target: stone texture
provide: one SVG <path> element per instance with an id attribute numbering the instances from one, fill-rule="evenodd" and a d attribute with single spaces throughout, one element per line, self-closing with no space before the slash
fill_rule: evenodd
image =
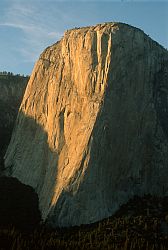
<path id="1" fill-rule="evenodd" d="M 39 196 L 40 208 L 44 219 L 53 226 L 65 226 L 85 224 L 99 220 L 112 214 L 125 202 L 131 197 L 136 194 L 142 195 L 146 193 L 168 195 L 168 138 L 167 119 L 168 107 L 167 103 L 168 83 L 167 69 L 168 53 L 164 48 L 150 38 L 140 30 L 131 26 L 120 23 L 108 23 L 95 26 L 69 30 L 60 41 L 46 49 L 41 55 L 35 66 L 27 87 L 19 112 L 10 144 L 5 157 L 6 174 L 16 177 L 22 182 L 31 186 L 36 190 Z"/>
<path id="2" fill-rule="evenodd" d="M 13 75 L 6 75 L 0 74 L 0 174 L 3 163 L 3 157 L 9 143 L 16 118 L 23 96 L 28 80 L 28 77 L 17 76 Z"/>

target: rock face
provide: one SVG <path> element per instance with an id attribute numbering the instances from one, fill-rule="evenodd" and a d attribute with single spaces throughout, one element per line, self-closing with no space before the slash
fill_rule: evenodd
<path id="1" fill-rule="evenodd" d="M 28 80 L 28 77 L 24 77 L 15 75 L 7 74 L 5 75 L 0 73 L 0 173 L 1 171 L 1 167 L 3 163 L 3 157 L 9 143 L 16 118 L 23 96 Z"/>
<path id="2" fill-rule="evenodd" d="M 120 205 L 136 194 L 141 195 L 148 193 L 162 195 L 168 195 L 168 99 L 168 52 L 161 46 L 150 38 L 140 30 L 131 26 L 120 23 L 108 23 L 91 27 L 75 29 L 66 32 L 61 40 L 44 51 L 35 66 L 27 87 L 19 112 L 10 144 L 5 157 L 6 174 L 16 177 L 22 182 L 31 186 L 36 190 L 39 196 L 40 208 L 44 219 L 53 226 L 66 226 L 90 223 L 101 219 L 110 215 L 116 211 Z"/>

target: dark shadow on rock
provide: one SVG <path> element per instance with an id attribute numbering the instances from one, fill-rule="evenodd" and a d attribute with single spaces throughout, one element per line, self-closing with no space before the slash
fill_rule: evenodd
<path id="1" fill-rule="evenodd" d="M 17 115 L 23 96 L 29 78 L 27 77 L 16 75 L 0 75 L 0 93 L 1 91 L 0 100 L 0 176 L 3 169 L 3 158 L 5 154 L 6 150 L 11 138 L 12 132 Z"/>
<path id="2" fill-rule="evenodd" d="M 12 225 L 19 229 L 24 230 L 31 230 L 38 226 L 41 220 L 41 217 L 38 205 L 38 197 L 33 188 L 27 185 L 25 185 L 20 182 L 15 178 L 9 177 L 0 177 L 0 227 L 3 227 L 2 228 L 7 226 Z"/>
<path id="3" fill-rule="evenodd" d="M 157 112 L 158 120 L 159 120 L 166 138 L 168 141 L 168 102 L 167 98 L 168 92 L 168 61 L 163 61 L 161 65 L 161 69 L 155 75 L 154 81 L 153 84 L 153 95 L 155 108 Z"/>

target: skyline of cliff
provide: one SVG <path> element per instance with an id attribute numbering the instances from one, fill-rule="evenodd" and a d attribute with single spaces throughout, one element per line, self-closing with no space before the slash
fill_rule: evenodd
<path id="1" fill-rule="evenodd" d="M 0 55 L 0 71 L 6 70 L 18 74 L 30 75 L 35 62 L 42 51 L 48 46 L 56 42 L 62 37 L 65 30 L 75 27 L 81 27 L 89 25 L 94 25 L 105 22 L 116 21 L 130 24 L 141 29 L 153 39 L 160 43 L 163 47 L 168 48 L 168 31 L 167 27 L 168 19 L 168 3 L 159 1 L 121 1 L 105 1 L 101 0 L 97 1 L 40 1 L 36 0 L 32 1 L 21 0 L 23 1 L 15 0 L 11 1 L 1 0 L 0 3 Z"/>

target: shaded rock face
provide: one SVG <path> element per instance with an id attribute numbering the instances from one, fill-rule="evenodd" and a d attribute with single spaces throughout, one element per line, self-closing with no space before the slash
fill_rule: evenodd
<path id="1" fill-rule="evenodd" d="M 41 219 L 41 217 L 38 205 L 38 197 L 36 193 L 34 191 L 32 187 L 25 185 L 20 182 L 15 178 L 11 177 L 7 177 L 3 176 L 4 177 L 0 177 L 0 227 L 4 228 L 3 227 L 11 225 L 23 230 L 31 230 L 35 228 L 39 223 Z"/>
<path id="2" fill-rule="evenodd" d="M 37 192 L 39 196 L 40 207 L 43 219 L 53 226 L 65 226 L 85 224 L 99 220 L 112 214 L 117 210 L 119 206 L 135 195 L 142 195 L 148 193 L 160 195 L 166 195 L 168 191 L 168 160 L 167 113 L 167 90 L 168 82 L 167 71 L 168 51 L 152 40 L 139 29 L 120 23 L 109 23 L 100 25 L 67 31 L 61 40 L 44 51 L 35 66 L 25 93 L 10 144 L 5 157 L 6 174 L 14 176 L 24 183 L 33 187 Z"/>
<path id="3" fill-rule="evenodd" d="M 21 103 L 26 86 L 28 81 L 28 77 L 24 77 L 11 75 L 0 75 L 0 173 L 3 167 L 3 157 L 6 151 L 8 144 L 9 144 L 17 114 Z"/>

